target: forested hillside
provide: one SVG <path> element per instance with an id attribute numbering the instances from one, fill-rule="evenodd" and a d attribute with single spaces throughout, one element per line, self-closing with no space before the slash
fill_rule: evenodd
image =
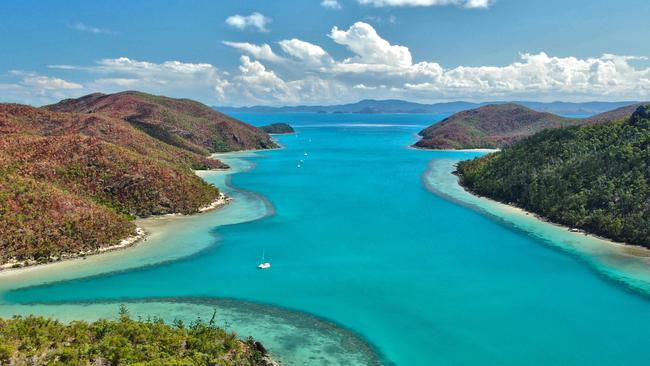
<path id="1" fill-rule="evenodd" d="M 622 242 L 650 247 L 650 106 L 640 106 L 631 117 L 611 123 L 542 131 L 502 151 L 472 160 L 459 163 L 458 167 L 461 183 L 471 191 L 507 203 L 512 203 L 561 224 L 578 228 Z"/>

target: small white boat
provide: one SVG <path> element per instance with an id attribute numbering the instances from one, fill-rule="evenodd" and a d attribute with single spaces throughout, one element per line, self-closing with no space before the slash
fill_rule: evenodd
<path id="1" fill-rule="evenodd" d="M 306 152 L 305 151 L 304 156 L 308 156 L 308 153 Z"/>
<path id="2" fill-rule="evenodd" d="M 263 250 L 262 258 L 260 263 L 258 266 L 259 269 L 268 269 L 272 266 L 271 265 L 269 262 L 265 262 L 265 257 L 264 252 Z"/>
<path id="3" fill-rule="evenodd" d="M 297 164 L 297 168 L 301 168 L 301 164 Z"/>

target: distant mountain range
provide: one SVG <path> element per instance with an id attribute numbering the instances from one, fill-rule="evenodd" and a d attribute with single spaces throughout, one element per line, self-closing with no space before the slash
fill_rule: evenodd
<path id="1" fill-rule="evenodd" d="M 350 104 L 309 106 L 288 106 L 276 107 L 266 106 L 234 107 L 216 106 L 212 108 L 224 113 L 239 113 L 243 112 L 258 113 L 344 113 L 370 114 L 391 113 L 433 113 L 437 114 L 454 113 L 487 105 L 513 103 L 527 107 L 540 112 L 549 112 L 559 114 L 595 114 L 638 103 L 634 101 L 608 102 L 585 102 L 581 103 L 561 102 L 544 102 L 514 101 L 510 102 L 500 101 L 476 103 L 460 101 L 430 104 L 423 104 L 399 100 L 373 100 L 369 99 Z"/>

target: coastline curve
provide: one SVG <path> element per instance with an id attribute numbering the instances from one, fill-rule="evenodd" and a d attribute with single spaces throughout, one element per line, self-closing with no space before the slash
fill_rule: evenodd
<path id="1" fill-rule="evenodd" d="M 553 223 L 541 220 L 535 215 L 519 208 L 501 203 L 487 198 L 474 195 L 464 189 L 458 182 L 458 177 L 453 174 L 455 164 L 462 159 L 444 158 L 434 158 L 428 165 L 427 169 L 422 175 L 422 181 L 427 190 L 443 198 L 476 211 L 504 225 L 533 237 L 544 244 L 570 254 L 586 264 L 598 274 L 635 292 L 650 299 L 650 251 L 644 248 L 616 243 L 603 238 L 570 231 L 566 227 Z"/>

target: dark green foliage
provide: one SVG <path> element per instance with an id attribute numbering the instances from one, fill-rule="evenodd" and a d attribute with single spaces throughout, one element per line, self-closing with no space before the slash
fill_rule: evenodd
<path id="1" fill-rule="evenodd" d="M 187 326 L 179 322 L 169 325 L 157 318 L 137 321 L 130 318 L 126 308 L 121 308 L 119 319 L 115 321 L 101 320 L 90 323 L 80 321 L 64 324 L 58 321 L 34 316 L 24 317 L 15 317 L 9 320 L 0 320 L 0 364 L 79 365 L 231 365 L 243 366 L 265 365 L 264 356 L 250 339 L 244 341 L 237 338 L 236 334 L 228 332 L 212 324 L 196 321 Z"/>
<path id="2" fill-rule="evenodd" d="M 601 125 L 574 127 L 542 131 L 503 151 L 460 163 L 458 169 L 462 184 L 472 191 L 504 202 L 513 203 L 525 209 L 539 214 L 551 220 L 568 226 L 575 227 L 619 241 L 650 247 L 650 128 L 649 107 L 640 107 L 632 116 L 626 120 Z"/>
<path id="3" fill-rule="evenodd" d="M 270 134 L 287 134 L 294 133 L 295 131 L 289 124 L 285 123 L 274 123 L 272 124 L 260 127 L 262 130 Z"/>

